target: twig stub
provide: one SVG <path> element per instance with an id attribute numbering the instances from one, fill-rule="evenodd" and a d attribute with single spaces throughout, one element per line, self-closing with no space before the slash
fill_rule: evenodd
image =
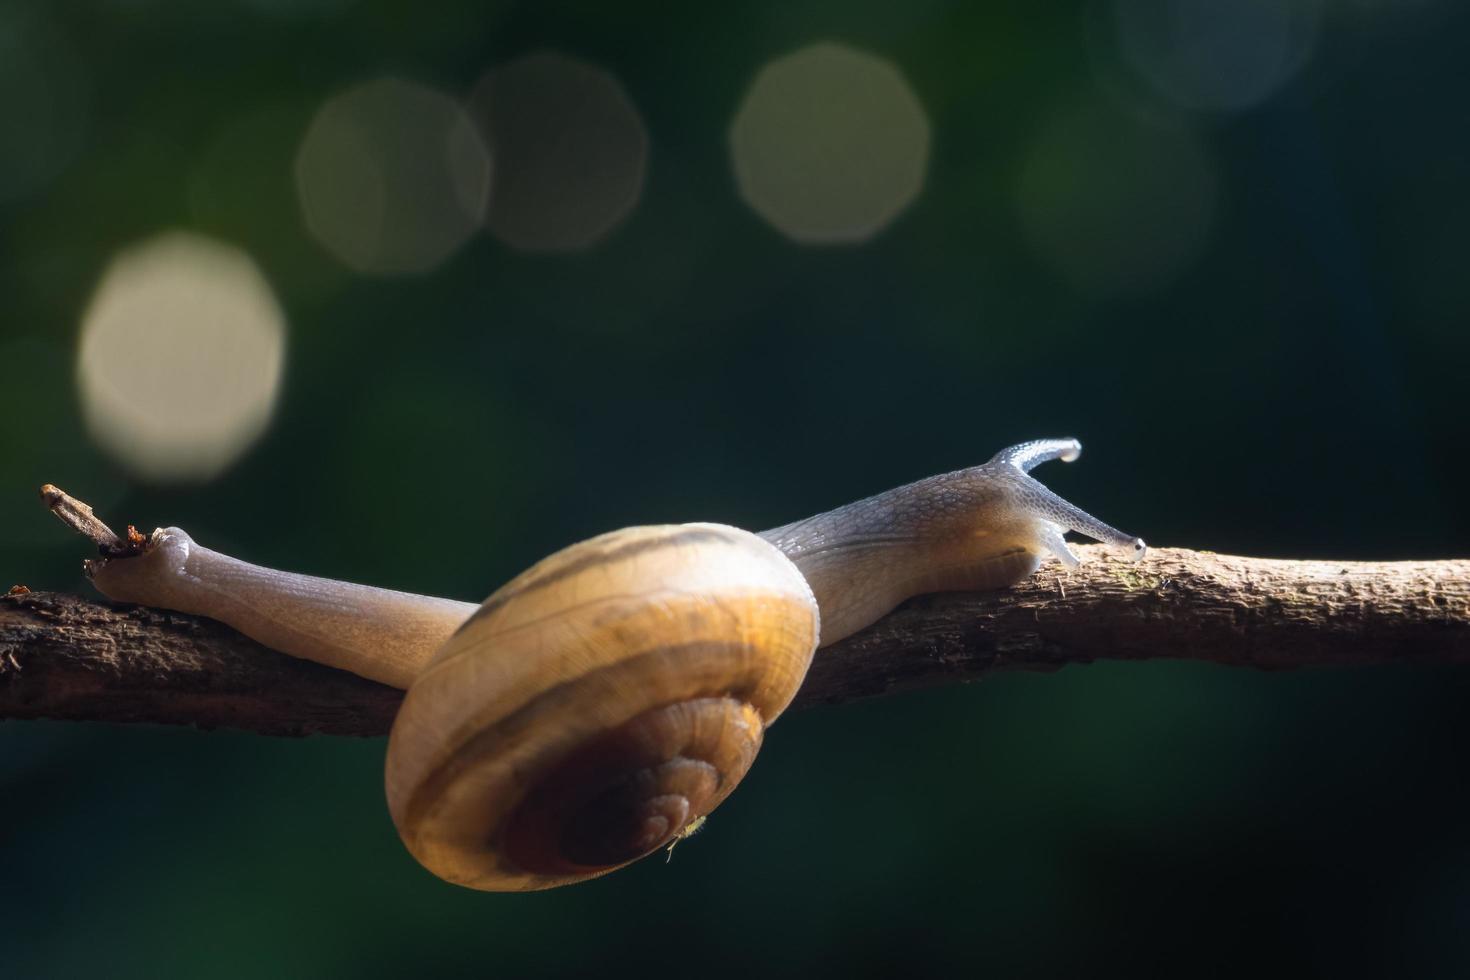
<path id="1" fill-rule="evenodd" d="M 54 485 L 46 484 L 39 490 L 42 500 L 55 516 L 72 529 L 93 541 L 97 546 L 100 555 L 105 558 L 134 557 L 144 552 L 148 538 L 129 524 L 126 539 L 121 538 L 104 522 L 96 516 L 91 506 L 73 497 Z"/>

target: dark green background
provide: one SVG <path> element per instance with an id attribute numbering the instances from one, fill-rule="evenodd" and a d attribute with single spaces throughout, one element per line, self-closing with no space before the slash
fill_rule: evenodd
<path id="1" fill-rule="evenodd" d="M 0 211 L 0 584 L 86 591 L 76 566 L 85 549 L 36 505 L 35 486 L 54 480 L 123 522 L 184 525 L 201 541 L 266 564 L 472 600 L 566 542 L 626 524 L 702 519 L 763 528 L 926 474 L 968 465 L 1026 437 L 1076 435 L 1089 447 L 1081 463 L 1037 474 L 1081 506 L 1153 543 L 1289 557 L 1405 558 L 1467 555 L 1465 372 L 1470 360 L 1470 86 L 1465 67 L 1470 10 L 1449 0 L 1329 2 L 1310 63 L 1272 99 L 1240 114 L 1172 114 L 1099 65 L 1099 7 L 1025 3 L 707 4 L 311 3 L 152 2 L 10 3 L 4 17 L 38 16 L 79 79 L 68 98 L 87 121 L 67 167 Z M 1388 668 L 1279 674 L 1165 663 L 1077 667 L 783 718 L 747 782 L 668 866 L 654 859 L 594 883 L 529 897 L 477 894 L 435 881 L 400 849 L 381 798 L 382 740 L 289 740 L 155 728 L 13 722 L 0 725 L 0 974 L 7 976 L 402 976 L 632 971 L 687 975 L 989 968 L 998 975 L 1090 969 L 1464 975 L 1470 968 L 1470 790 L 1464 772 L 1470 680 L 1463 671 Z M 344 86 L 391 71 L 459 93 L 504 59 L 545 47 L 587 58 L 621 78 L 652 140 L 645 193 L 626 225 L 593 251 L 570 256 L 522 256 L 483 235 L 427 278 L 353 277 L 305 234 L 290 179 L 291 156 L 317 105 Z M 274 425 L 243 461 L 204 487 L 136 486 L 91 446 L 80 422 L 70 361 L 87 296 L 110 255 L 151 233 L 182 226 L 247 248 L 276 287 L 291 323 L 286 380 Z M 925 192 L 882 236 L 859 248 L 792 245 L 738 200 L 725 132 L 748 81 L 765 61 L 827 37 L 892 58 L 926 107 L 934 136 Z M 1075 290 L 1025 242 L 1015 202 L 1019 171 L 1046 115 L 1090 98 L 1198 138 L 1222 180 L 1210 241 L 1199 258 L 1158 288 L 1120 295 Z M 249 117 L 251 135 L 219 150 L 220 134 Z M 469 512 L 444 520 L 446 498 Z"/>

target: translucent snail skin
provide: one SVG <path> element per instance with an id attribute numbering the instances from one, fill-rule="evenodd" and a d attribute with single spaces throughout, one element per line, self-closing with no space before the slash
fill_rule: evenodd
<path id="1" fill-rule="evenodd" d="M 1041 461 L 1077 459 L 1081 444 L 1071 439 L 1032 441 L 1005 449 L 983 465 L 931 477 L 759 534 L 717 524 L 664 525 L 617 530 L 568 547 L 533 566 L 477 605 L 261 568 L 202 547 L 177 527 L 154 530 L 139 554 L 89 562 L 92 581 L 109 598 L 213 617 L 282 652 L 335 666 L 409 691 L 390 736 L 385 777 L 390 812 L 407 847 L 432 873 L 483 890 L 536 890 L 596 877 L 664 847 L 728 796 L 752 762 L 767 728 L 793 699 L 816 649 L 863 629 L 910 596 L 932 592 L 1002 588 L 1030 576 L 1047 554 L 1077 565 L 1062 536 L 1073 530 L 1140 559 L 1146 545 L 1066 503 L 1027 474 Z"/>

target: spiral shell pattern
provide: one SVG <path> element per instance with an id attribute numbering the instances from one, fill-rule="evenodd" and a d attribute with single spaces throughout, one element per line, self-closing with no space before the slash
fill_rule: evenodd
<path id="1" fill-rule="evenodd" d="M 791 701 L 804 677 L 820 635 L 817 605 L 805 580 L 781 551 L 753 534 L 724 525 L 690 524 L 631 528 L 589 539 L 548 557 L 494 593 L 437 654 L 411 687 L 392 730 L 385 773 L 390 811 L 406 846 L 429 870 L 448 880 L 482 890 L 539 890 L 600 875 L 656 850 L 722 801 L 750 767 L 767 727 Z"/>

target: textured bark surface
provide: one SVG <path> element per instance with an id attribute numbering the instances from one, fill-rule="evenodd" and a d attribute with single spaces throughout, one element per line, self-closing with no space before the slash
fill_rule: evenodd
<path id="1" fill-rule="evenodd" d="M 1177 658 L 1262 668 L 1399 663 L 1470 663 L 1470 560 L 1384 563 L 1280 561 L 1157 548 L 1140 564 L 1111 560 L 1099 548 L 1082 546 L 1083 566 L 1068 573 L 1052 562 L 1020 586 L 992 593 L 935 595 L 914 599 L 872 627 L 819 653 L 796 704 L 832 703 L 977 678 L 994 669 L 1051 669 L 1103 659 Z M 0 597 L 0 718 L 53 718 L 231 727 L 271 734 L 380 735 L 388 730 L 402 692 L 347 674 L 276 653 L 211 620 L 152 609 L 120 606 L 65 594 L 31 593 Z"/>

